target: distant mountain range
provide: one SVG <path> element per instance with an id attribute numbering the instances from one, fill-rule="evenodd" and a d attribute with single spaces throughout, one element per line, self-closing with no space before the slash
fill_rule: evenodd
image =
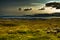
<path id="1" fill-rule="evenodd" d="M 40 14 L 28 15 L 24 15 L 24 17 L 60 17 L 60 13 L 53 13 L 49 14 L 45 13 L 47 14 Z M 22 15 L 22 17 L 23 17 L 23 16 Z"/>
<path id="2" fill-rule="evenodd" d="M 49 14 L 45 13 L 47 14 L 40 14 L 28 15 L 16 16 L 0 16 L 0 18 L 3 17 L 60 17 L 60 13 L 53 13 Z"/>

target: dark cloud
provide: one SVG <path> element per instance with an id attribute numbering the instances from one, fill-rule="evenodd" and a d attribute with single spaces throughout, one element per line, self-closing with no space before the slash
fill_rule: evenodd
<path id="1" fill-rule="evenodd" d="M 58 2 L 49 2 L 51 3 L 46 3 L 46 7 L 52 7 L 58 9 L 60 9 L 60 3 Z"/>
<path id="2" fill-rule="evenodd" d="M 38 2 L 43 1 L 45 0 L 0 0 L 0 2 Z"/>
<path id="3" fill-rule="evenodd" d="M 3 7 L 11 7 L 22 6 L 35 6 L 30 3 L 37 2 L 37 0 L 0 0 L 0 8 Z"/>
<path id="4" fill-rule="evenodd" d="M 30 5 L 31 7 L 31 3 L 46 3 L 48 1 L 52 1 L 50 0 L 0 0 L 0 5 L 1 7 L 6 6 L 21 6 L 25 5 L 23 6 L 28 5 L 26 6 Z"/>

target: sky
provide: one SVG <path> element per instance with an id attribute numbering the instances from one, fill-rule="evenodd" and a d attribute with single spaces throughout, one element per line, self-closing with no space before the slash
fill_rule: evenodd
<path id="1" fill-rule="evenodd" d="M 0 16 L 3 15 L 13 15 L 17 16 L 24 15 L 30 15 L 35 14 L 48 12 L 47 13 L 51 10 L 47 11 L 47 10 L 43 12 L 44 11 L 40 11 L 36 10 L 44 6 L 44 4 L 45 4 L 50 1 L 60 1 L 60 0 L 0 0 Z M 32 11 L 23 11 L 24 8 L 25 9 L 26 8 L 32 8 L 34 10 Z M 18 8 L 22 8 L 22 10 L 22 11 L 19 11 Z M 53 8 L 53 10 L 54 10 L 54 9 Z"/>

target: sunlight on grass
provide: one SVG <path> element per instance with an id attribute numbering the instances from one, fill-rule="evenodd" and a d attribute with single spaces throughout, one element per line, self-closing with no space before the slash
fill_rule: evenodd
<path id="1" fill-rule="evenodd" d="M 31 20 L 27 20 L 17 19 L 13 20 L 15 19 L 1 19 L 0 22 L 0 40 L 60 40 L 60 28 L 59 30 L 60 26 L 60 19 L 48 19 L 44 20 L 42 19 Z"/>

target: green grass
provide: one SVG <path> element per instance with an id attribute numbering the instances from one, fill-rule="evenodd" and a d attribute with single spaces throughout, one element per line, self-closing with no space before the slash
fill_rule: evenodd
<path id="1" fill-rule="evenodd" d="M 53 29 L 55 28 L 60 28 L 60 19 L 48 19 L 44 20 L 40 19 L 33 20 L 29 20 L 15 19 L 0 19 L 0 40 L 60 40 L 60 32 L 56 32 L 56 33 L 53 31 L 58 31 Z M 49 33 L 47 33 L 48 31 Z M 49 31 L 50 31 L 51 32 L 49 32 Z M 60 30 L 60 29 L 59 29 L 59 30 Z"/>

